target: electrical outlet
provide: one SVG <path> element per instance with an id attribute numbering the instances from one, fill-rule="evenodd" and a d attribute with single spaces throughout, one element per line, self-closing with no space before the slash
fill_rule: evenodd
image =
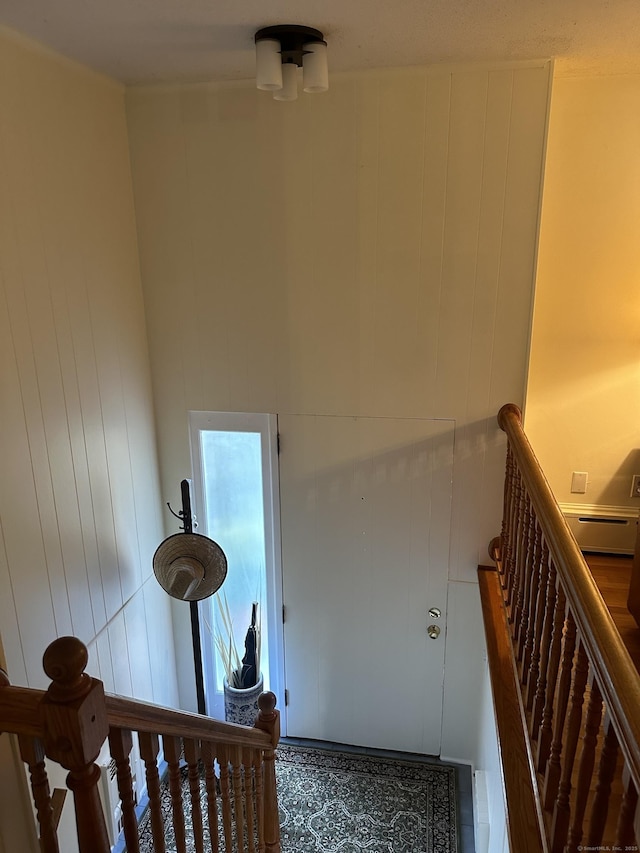
<path id="1" fill-rule="evenodd" d="M 632 484 L 630 496 L 633 497 L 640 498 L 640 473 L 632 476 Z"/>

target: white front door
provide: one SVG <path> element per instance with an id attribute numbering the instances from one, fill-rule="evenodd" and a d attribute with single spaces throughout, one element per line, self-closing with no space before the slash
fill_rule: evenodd
<path id="1" fill-rule="evenodd" d="M 454 421 L 436 420 L 285 415 L 279 417 L 281 513 L 285 649 L 285 682 L 288 694 L 287 734 L 293 736 L 437 755 L 440 748 L 453 460 Z M 431 639 L 426 630 L 432 624 L 440 630 L 439 638 Z"/>

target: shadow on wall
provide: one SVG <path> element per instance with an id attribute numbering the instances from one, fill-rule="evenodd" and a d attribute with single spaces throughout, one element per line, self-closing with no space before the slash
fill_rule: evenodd
<path id="1" fill-rule="evenodd" d="M 627 455 L 621 463 L 609 482 L 597 497 L 597 502 L 606 505 L 618 505 L 621 496 L 628 497 L 630 505 L 636 507 L 640 512 L 640 493 L 636 495 L 631 495 L 632 484 L 634 475 L 640 475 L 640 448 L 633 448 Z M 633 440 L 638 440 L 636 435 Z"/>

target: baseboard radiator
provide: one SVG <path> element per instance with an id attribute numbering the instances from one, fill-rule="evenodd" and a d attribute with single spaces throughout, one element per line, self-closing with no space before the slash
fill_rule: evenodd
<path id="1" fill-rule="evenodd" d="M 165 823 L 170 820 L 177 850 L 185 851 L 187 834 L 193 837 L 196 851 L 211 850 L 281 853 L 274 758 L 279 736 L 279 717 L 273 693 L 263 693 L 259 700 L 260 710 L 254 727 L 240 726 L 104 693 L 102 682 L 83 673 L 89 656 L 83 644 L 71 636 L 57 639 L 44 653 L 44 667 L 52 682 L 47 691 L 11 686 L 7 674 L 0 669 L 0 731 L 17 735 L 21 756 L 28 768 L 39 831 L 40 849 L 45 853 L 59 853 L 58 826 L 60 797 L 50 794 L 45 758 L 68 769 L 67 784 L 74 797 L 79 853 L 110 853 L 120 831 L 123 837 L 119 846 L 131 853 L 140 853 L 138 801 L 142 792 L 148 801 L 150 833 L 154 851 L 165 853 Z M 161 806 L 161 782 L 159 768 L 166 765 L 171 815 Z M 203 821 L 202 777 L 204 781 L 204 806 L 208 820 Z"/>
<path id="2" fill-rule="evenodd" d="M 560 503 L 560 508 L 581 550 L 585 552 L 630 555 L 634 553 L 638 516 L 637 510 L 624 507 L 571 504 Z"/>
<path id="3" fill-rule="evenodd" d="M 555 499 L 523 430 L 520 410 L 511 403 L 500 410 L 498 421 L 508 438 L 502 530 L 489 548 L 496 567 L 478 571 L 505 790 L 510 848 L 514 853 L 573 853 L 580 850 L 637 850 L 640 839 L 640 678 L 594 582 L 577 542 Z"/>

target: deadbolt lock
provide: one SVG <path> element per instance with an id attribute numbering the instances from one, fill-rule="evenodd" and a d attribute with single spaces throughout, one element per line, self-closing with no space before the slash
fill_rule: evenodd
<path id="1" fill-rule="evenodd" d="M 429 609 L 428 614 L 432 619 L 437 619 L 441 617 L 441 613 L 440 609 L 436 607 L 433 607 Z"/>
<path id="2" fill-rule="evenodd" d="M 437 639 L 440 634 L 440 627 L 436 625 L 429 625 L 427 629 L 428 636 L 432 639 Z"/>

